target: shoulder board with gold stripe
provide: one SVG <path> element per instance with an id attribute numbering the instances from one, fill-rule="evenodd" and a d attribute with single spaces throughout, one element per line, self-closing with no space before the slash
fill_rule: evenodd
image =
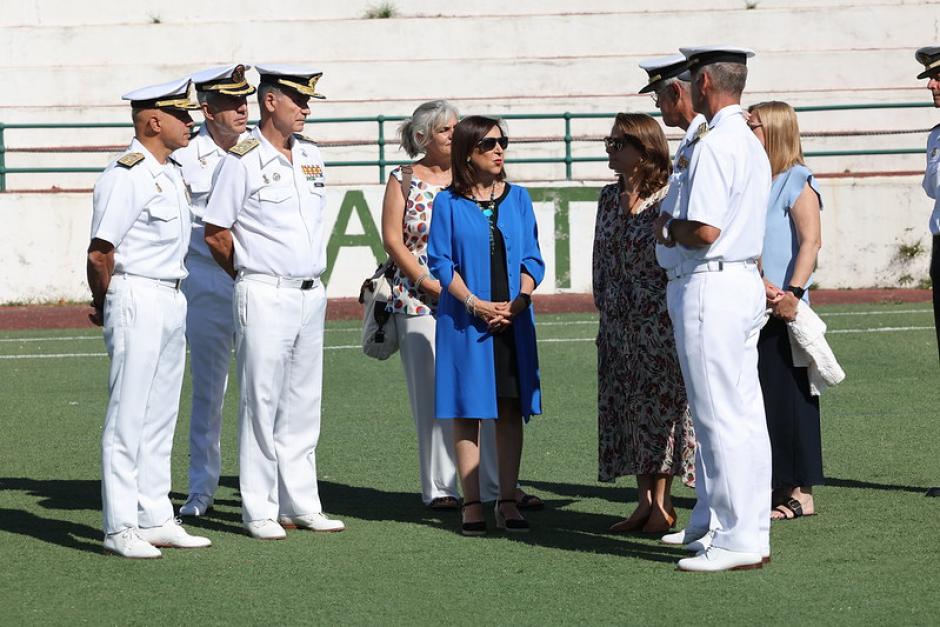
<path id="1" fill-rule="evenodd" d="M 305 135 L 297 133 L 296 134 L 295 132 L 294 137 L 299 140 L 315 144 L 318 143 L 314 139 Z"/>
<path id="2" fill-rule="evenodd" d="M 134 153 L 129 153 L 123 156 L 117 160 L 117 163 L 122 166 L 130 169 L 145 159 L 144 155 L 140 153 Z"/>
<path id="3" fill-rule="evenodd" d="M 230 148 L 228 152 L 239 157 L 243 156 L 261 144 L 258 139 L 250 138 L 241 142 Z"/>

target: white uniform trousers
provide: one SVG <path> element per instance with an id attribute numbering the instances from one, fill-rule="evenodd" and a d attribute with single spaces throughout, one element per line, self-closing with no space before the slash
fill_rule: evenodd
<path id="1" fill-rule="evenodd" d="M 190 368 L 192 384 L 192 397 L 189 434 L 190 457 L 189 462 L 189 494 L 214 495 L 218 487 L 221 465 L 220 439 L 223 404 L 227 386 L 235 330 L 233 316 L 234 281 L 214 260 L 190 253 L 186 263 L 189 274 L 183 285 L 188 305 L 186 337 L 190 348 Z"/>
<path id="2" fill-rule="evenodd" d="M 771 455 L 762 397 L 757 371 L 757 342 L 764 317 L 765 297 L 761 278 L 753 266 L 736 266 L 717 272 L 702 272 L 671 280 L 667 289 L 668 306 L 675 332 L 679 357 L 701 453 L 701 474 L 696 477 L 718 521 L 712 545 L 731 551 L 756 553 L 769 550 L 769 521 L 771 482 Z"/>
<path id="3" fill-rule="evenodd" d="M 236 353 L 240 392 L 239 421 L 239 480 L 244 522 L 276 518 L 280 515 L 305 515 L 322 512 L 318 491 L 315 454 L 320 428 L 323 350 L 326 303 L 325 290 L 321 284 L 309 290 L 273 285 L 249 278 L 239 278 L 235 283 Z"/>
<path id="4" fill-rule="evenodd" d="M 104 306 L 104 339 L 110 359 L 109 382 L 109 397 L 102 438 L 102 498 L 105 534 L 112 534 L 131 527 L 151 527 L 163 525 L 175 516 L 169 497 L 171 486 L 171 452 L 185 365 L 185 336 L 186 302 L 184 295 L 177 289 L 146 278 L 117 275 L 111 279 Z"/>
<path id="5" fill-rule="evenodd" d="M 418 437 L 419 471 L 423 503 L 428 504 L 434 499 L 441 497 L 457 497 L 459 493 L 454 448 L 452 420 L 436 420 L 434 407 L 435 355 L 435 337 L 436 321 L 432 315 L 415 315 L 395 314 L 394 318 L 399 342 L 399 349 Z M 491 420 L 485 420 L 481 422 L 480 471 L 480 492 L 482 501 L 496 500 L 499 494 L 498 477 L 498 465 L 495 440 L 495 426 Z"/>

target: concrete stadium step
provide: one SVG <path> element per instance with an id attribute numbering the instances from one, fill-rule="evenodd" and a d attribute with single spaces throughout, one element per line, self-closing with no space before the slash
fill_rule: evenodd
<path id="1" fill-rule="evenodd" d="M 88 66 L 102 66 L 132 58 L 136 67 L 168 66 L 190 65 L 194 68 L 231 61 L 233 57 L 258 61 L 272 57 L 271 41 L 278 41 L 275 58 L 315 64 L 327 70 L 337 63 L 406 60 L 420 76 L 426 62 L 453 60 L 471 67 L 477 55 L 487 59 L 541 58 L 557 61 L 637 55 L 648 56 L 671 53 L 680 45 L 709 41 L 730 41 L 753 47 L 762 54 L 771 52 L 914 48 L 921 42 L 933 42 L 934 22 L 924 19 L 924 6 L 877 6 L 865 7 L 832 7 L 729 12 L 691 11 L 680 13 L 634 13 L 533 16 L 520 21 L 488 16 L 457 19 L 346 20 L 319 27 L 315 21 L 299 19 L 252 22 L 213 22 L 162 24 L 98 25 L 79 28 L 39 26 L 8 29 L 0 41 L 0 66 L 27 73 L 34 68 L 60 67 L 80 73 Z M 481 32 L 492 45 L 468 47 L 467 40 Z M 101 43 L 118 39 L 128 42 L 128 52 Z M 311 28 L 317 33 L 311 42 Z"/>
<path id="2" fill-rule="evenodd" d="M 447 60 L 429 60 L 421 63 L 419 78 L 403 90 L 401 77 L 416 69 L 412 63 L 402 60 L 390 60 L 382 64 L 362 61 L 337 61 L 329 64 L 320 86 L 329 99 L 387 102 L 402 98 L 412 101 L 446 97 L 456 100 L 488 99 L 510 101 L 520 98 L 550 99 L 611 96 L 633 93 L 645 83 L 645 73 L 636 66 L 642 55 L 614 55 L 596 58 L 548 59 L 544 58 L 480 59 L 470 66 Z M 836 89 L 853 90 L 880 89 L 891 99 L 893 93 L 920 86 L 915 77 L 916 67 L 907 47 L 894 49 L 826 51 L 766 52 L 752 60 L 748 88 L 753 92 L 794 93 Z M 83 67 L 40 67 L 28 72 L 11 68 L 0 68 L 0 83 L 5 86 L 4 107 L 28 107 L 36 104 L 38 94 L 46 107 L 61 104 L 100 106 L 119 104 L 119 94 L 142 83 L 156 82 L 193 71 L 197 65 L 164 65 L 150 67 L 144 81 L 140 65 L 102 65 Z"/>
<path id="3" fill-rule="evenodd" d="M 916 5 L 933 4 L 935 0 L 899 0 L 893 3 L 882 0 L 671 0 L 667 3 L 657 0 L 581 0 L 575 5 L 569 0 L 477 0 L 471 3 L 442 3 L 438 0 L 403 0 L 384 3 L 379 0 L 347 0 L 343 2 L 311 2 L 307 0 L 282 0 L 277 3 L 278 15 L 318 21 L 363 19 L 367 11 L 387 4 L 394 8 L 396 19 L 413 17 L 438 18 L 489 16 L 521 16 L 555 14 L 624 13 L 670 13 L 701 10 L 718 11 L 751 11 L 759 13 L 766 10 L 891 5 Z M 209 22 L 267 21 L 272 17 L 271 5 L 241 0 L 221 6 L 213 3 L 195 3 L 185 0 L 166 0 L 155 6 L 148 3 L 129 3 L 123 0 L 96 0 L 92 11 L 87 4 L 66 0 L 34 0 L 7 4 L 0 14 L 0 26 L 71 26 L 141 24 L 171 24 Z"/>

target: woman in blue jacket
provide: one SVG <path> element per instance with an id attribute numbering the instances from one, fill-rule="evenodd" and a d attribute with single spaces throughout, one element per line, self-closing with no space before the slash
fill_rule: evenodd
<path id="1" fill-rule="evenodd" d="M 508 141 L 499 120 L 472 115 L 456 125 L 451 143 L 453 184 L 436 197 L 428 247 L 429 269 L 443 287 L 437 314 L 436 342 L 435 407 L 437 419 L 454 420 L 455 451 L 464 499 L 462 510 L 462 532 L 467 536 L 487 533 L 479 489 L 479 433 L 481 420 L 496 420 L 500 492 L 495 511 L 497 526 L 511 532 L 528 532 L 529 525 L 519 512 L 514 495 L 519 473 L 523 436 L 523 421 L 541 412 L 539 372 L 531 294 L 545 273 L 539 248 L 535 218 L 530 197 L 524 188 L 505 182 L 504 156 Z"/>

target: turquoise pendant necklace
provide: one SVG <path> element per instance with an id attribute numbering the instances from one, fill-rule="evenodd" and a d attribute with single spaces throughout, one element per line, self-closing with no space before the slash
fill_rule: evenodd
<path id="1" fill-rule="evenodd" d="M 495 197 L 495 190 L 497 182 L 495 180 L 490 191 L 490 196 L 488 202 L 484 203 L 476 198 L 474 193 L 474 200 L 480 209 L 483 216 L 487 219 L 489 228 L 489 241 L 491 256 L 495 249 L 494 227 L 495 227 L 493 218 L 496 206 Z"/>

